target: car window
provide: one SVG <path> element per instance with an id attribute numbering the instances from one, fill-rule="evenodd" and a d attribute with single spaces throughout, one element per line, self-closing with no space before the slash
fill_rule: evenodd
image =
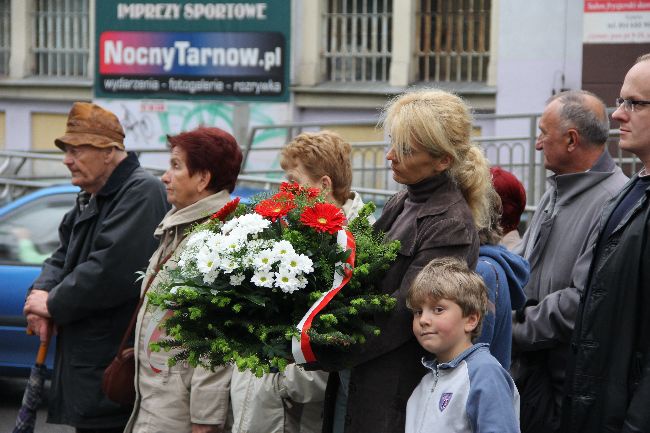
<path id="1" fill-rule="evenodd" d="M 59 194 L 57 195 L 41 197 L 32 202 L 12 211 L 0 219 L 0 262 L 14 262 L 30 264 L 41 264 L 58 246 L 58 227 L 65 213 L 71 209 L 75 201 L 75 194 Z"/>

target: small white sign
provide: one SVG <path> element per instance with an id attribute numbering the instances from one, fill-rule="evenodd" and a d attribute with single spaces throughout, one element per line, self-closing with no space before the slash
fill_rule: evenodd
<path id="1" fill-rule="evenodd" d="M 639 1 L 619 0 L 584 0 L 583 42 L 592 44 L 643 43 L 650 42 L 650 1 L 644 0 Z"/>

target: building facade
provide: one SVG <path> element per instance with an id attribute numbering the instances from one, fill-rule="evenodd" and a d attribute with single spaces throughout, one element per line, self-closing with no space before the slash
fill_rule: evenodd
<path id="1" fill-rule="evenodd" d="M 467 100 L 477 113 L 516 114 L 542 112 L 546 99 L 559 90 L 580 88 L 599 82 L 600 72 L 610 81 L 622 80 L 603 67 L 603 58 L 597 54 L 617 47 L 586 45 L 583 40 L 583 20 L 587 3 L 566 0 L 549 1 L 483 0 L 292 0 L 292 14 L 286 20 L 291 29 L 290 101 L 287 109 L 270 110 L 274 123 L 358 121 L 359 125 L 342 126 L 337 129 L 352 141 L 382 140 L 384 136 L 372 126 L 382 106 L 392 97 L 410 88 L 433 86 L 457 92 Z M 73 100 L 92 100 L 95 47 L 95 0 L 0 0 L 0 147 L 7 149 L 52 149 L 52 138 L 63 132 L 66 114 Z M 485 137 L 530 134 L 530 121 L 492 120 L 477 121 L 477 133 Z M 626 46 L 625 64 L 635 55 L 650 50 L 647 43 L 636 42 Z M 232 116 L 243 113 L 237 124 L 244 131 L 251 115 L 239 105 L 230 103 Z"/>

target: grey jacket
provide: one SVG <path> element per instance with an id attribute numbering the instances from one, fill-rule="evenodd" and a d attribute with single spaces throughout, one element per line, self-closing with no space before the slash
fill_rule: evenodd
<path id="1" fill-rule="evenodd" d="M 595 240 L 598 219 L 605 203 L 619 192 L 628 179 L 615 164 L 608 152 L 604 152 L 589 171 L 548 177 L 550 187 L 544 194 L 521 242 L 514 251 L 529 260 L 531 270 L 529 283 L 524 288 L 527 298 L 539 300 L 539 305 L 525 309 L 525 322 L 513 324 L 513 349 L 528 351 L 553 348 L 549 358 L 549 365 L 558 395 L 561 390 L 566 362 L 566 352 L 576 316 L 580 293 L 584 288 L 592 254 L 590 246 Z"/>
<path id="2" fill-rule="evenodd" d="M 73 425 L 78 428 L 111 428 L 125 425 L 131 409 L 112 402 L 101 391 L 101 381 L 104 370 L 114 357 L 138 301 L 139 289 L 136 272 L 143 270 L 156 245 L 152 232 L 168 208 L 163 184 L 141 168 L 135 154 L 130 154 L 115 169 L 101 190 L 93 196 L 82 212 L 77 205 L 65 215 L 59 228 L 60 246 L 45 262 L 41 273 L 32 287 L 49 291 L 47 306 L 58 329 L 55 362 L 47 422 Z"/>

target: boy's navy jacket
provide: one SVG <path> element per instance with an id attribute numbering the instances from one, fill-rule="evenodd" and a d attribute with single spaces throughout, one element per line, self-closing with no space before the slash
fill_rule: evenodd
<path id="1" fill-rule="evenodd" d="M 434 361 L 421 361 L 430 371 L 423 378 L 410 397 L 407 406 L 405 433 L 461 432 L 500 433 L 519 433 L 519 395 L 515 385 L 509 374 L 489 352 L 487 344 L 480 343 L 474 345 L 449 362 L 438 364 Z"/>
<path id="2" fill-rule="evenodd" d="M 482 332 L 477 342 L 490 344 L 490 351 L 506 370 L 510 368 L 512 338 L 512 318 L 511 311 L 516 310 L 524 306 L 526 298 L 523 288 L 528 282 L 530 273 L 528 261 L 520 256 L 509 251 L 501 245 L 481 245 L 479 252 L 479 258 L 476 269 L 477 273 L 481 275 L 488 289 L 488 298 L 494 309 L 490 309 L 483 322 Z"/>

